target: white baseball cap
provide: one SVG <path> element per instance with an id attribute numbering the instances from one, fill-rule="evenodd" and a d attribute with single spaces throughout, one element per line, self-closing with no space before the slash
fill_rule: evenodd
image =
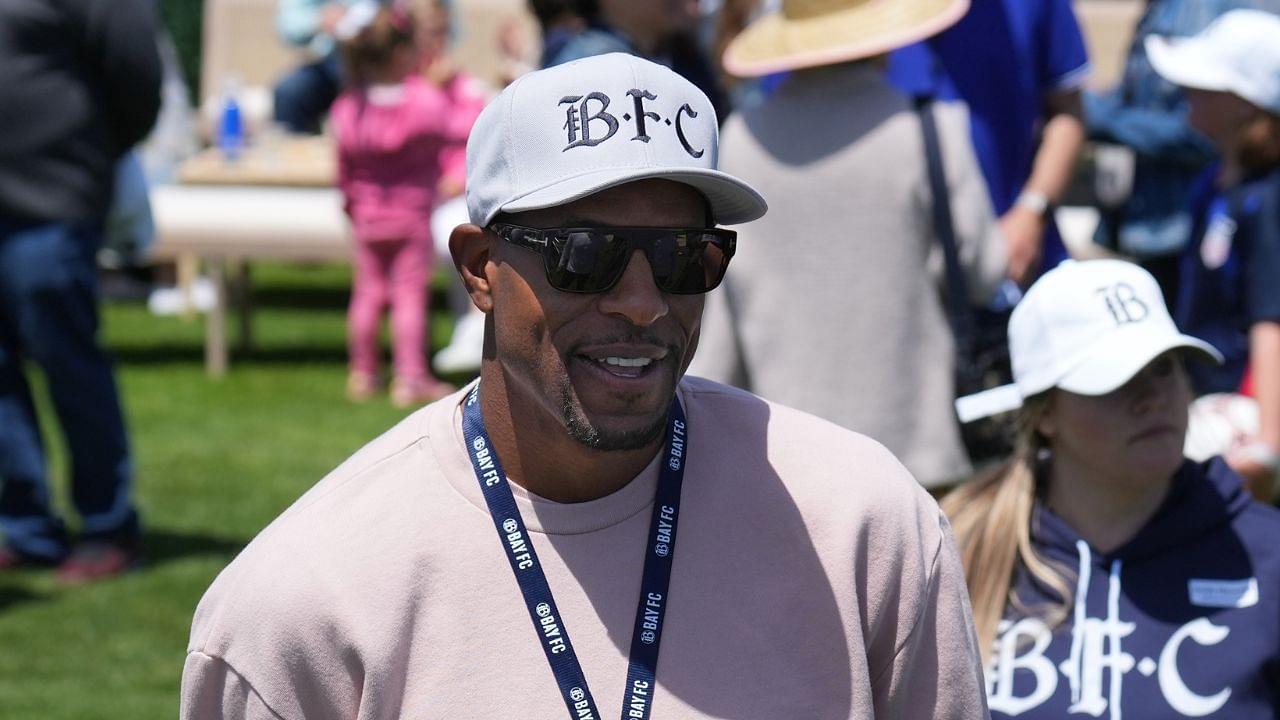
<path id="1" fill-rule="evenodd" d="M 1102 396 L 1123 386 L 1156 357 L 1172 349 L 1184 348 L 1215 364 L 1224 360 L 1217 350 L 1205 341 L 1180 333 L 1169 314 L 1156 279 L 1137 265 L 1119 260 L 1103 259 L 1065 262 L 1037 279 L 1014 310 L 1007 328 L 1014 384 L 960 398 L 955 403 L 962 423 L 1021 407 L 1023 400 L 1056 387 L 1079 395 Z"/>
<path id="2" fill-rule="evenodd" d="M 1230 92 L 1270 112 L 1280 114 L 1280 16 L 1263 10 L 1238 9 L 1225 12 L 1198 34 L 1187 38 L 1149 36 L 1145 41 L 1145 49 L 1152 66 L 1165 79 L 1180 86 L 1197 89 Z"/>
<path id="3" fill-rule="evenodd" d="M 471 222 L 485 227 L 499 212 L 517 212 L 561 205 L 614 186 L 641 179 L 660 178 L 691 185 L 708 199 L 716 221 L 730 225 L 761 218 L 768 204 L 751 185 L 718 170 L 718 122 L 710 100 L 695 85 L 664 66 L 625 53 L 610 53 L 528 73 L 511 84 L 485 108 L 474 125 L 467 144 L 467 204 Z"/>

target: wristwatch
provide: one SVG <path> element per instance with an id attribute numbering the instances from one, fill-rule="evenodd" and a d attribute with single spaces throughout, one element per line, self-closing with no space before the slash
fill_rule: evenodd
<path id="1" fill-rule="evenodd" d="M 1031 190 L 1024 190 L 1018 197 L 1015 202 L 1015 206 L 1033 212 L 1044 220 L 1048 220 L 1055 209 L 1054 203 L 1051 200 L 1048 195 L 1042 192 Z"/>

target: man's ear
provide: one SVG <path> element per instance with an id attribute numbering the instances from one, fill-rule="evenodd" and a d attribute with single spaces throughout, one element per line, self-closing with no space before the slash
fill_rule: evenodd
<path id="1" fill-rule="evenodd" d="M 473 224 L 464 224 L 456 227 L 450 236 L 449 247 L 455 266 L 466 289 L 476 307 L 486 314 L 490 312 L 493 306 L 488 264 L 490 259 L 492 237 L 482 228 Z"/>

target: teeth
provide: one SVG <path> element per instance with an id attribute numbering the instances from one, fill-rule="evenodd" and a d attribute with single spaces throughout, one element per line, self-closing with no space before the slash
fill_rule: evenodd
<path id="1" fill-rule="evenodd" d="M 626 358 L 609 356 L 596 361 L 605 363 L 605 364 L 623 367 L 644 367 L 652 363 L 652 358 Z"/>

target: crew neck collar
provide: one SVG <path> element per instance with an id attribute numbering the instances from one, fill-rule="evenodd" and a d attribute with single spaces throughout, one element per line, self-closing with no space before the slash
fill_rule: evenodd
<path id="1" fill-rule="evenodd" d="M 554 535 L 569 535 L 593 532 L 619 524 L 650 507 L 654 499 L 659 475 L 658 460 L 662 453 L 662 447 L 640 473 L 622 488 L 604 497 L 580 503 L 560 503 L 539 496 L 514 483 L 509 484 L 528 531 Z M 486 514 L 489 510 L 468 456 L 462 426 L 462 403 L 475 385 L 474 381 L 456 394 L 436 404 L 431 410 L 428 432 L 436 459 L 449 483 L 467 501 Z"/>

